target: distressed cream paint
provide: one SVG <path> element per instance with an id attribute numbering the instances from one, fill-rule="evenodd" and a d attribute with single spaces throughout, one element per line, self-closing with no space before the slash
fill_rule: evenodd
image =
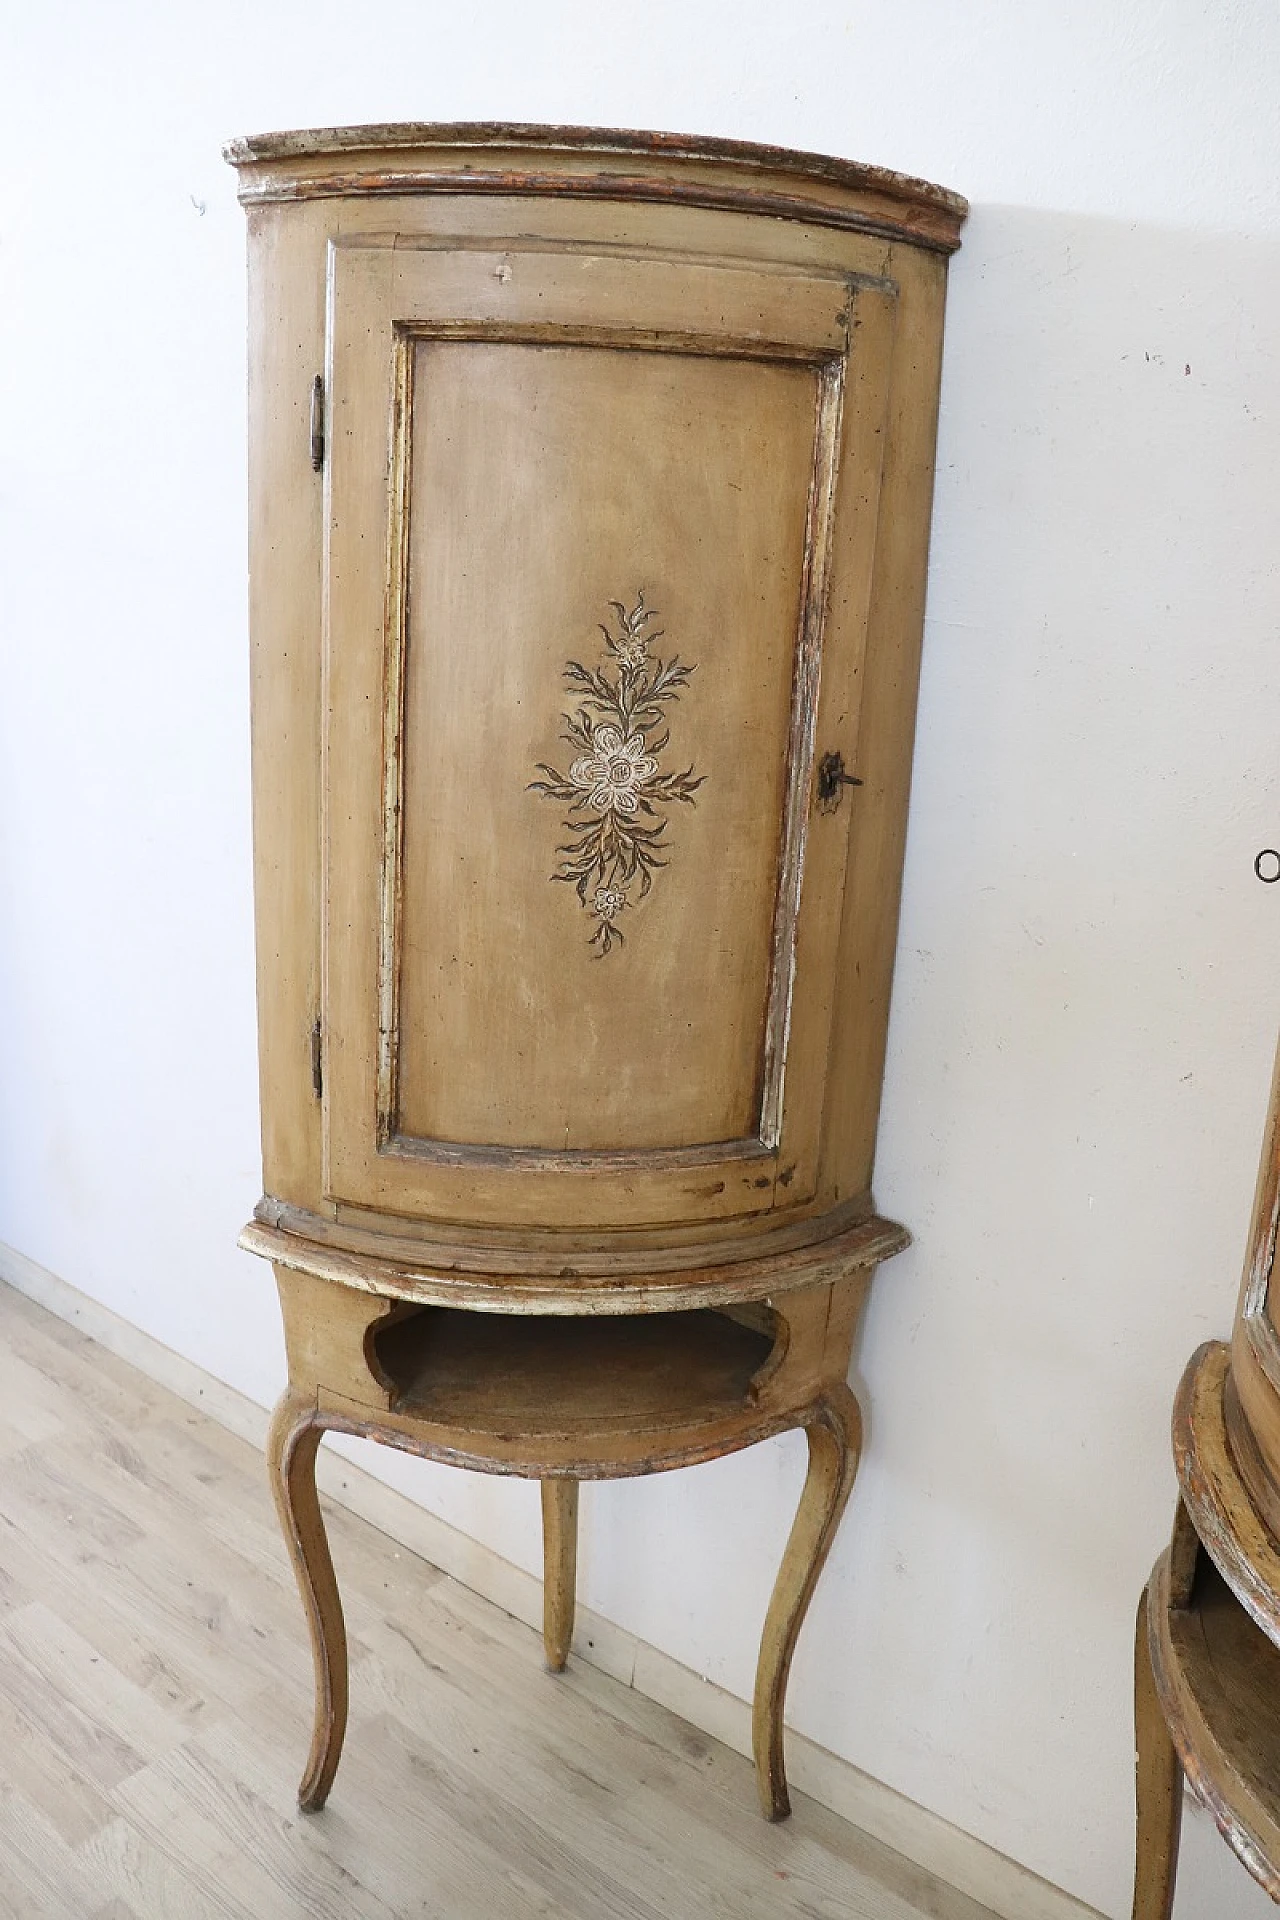
<path id="1" fill-rule="evenodd" d="M 425 3 L 89 6 L 11 10 L 1 29 L 0 578 L 0 1238 L 262 1404 L 283 1378 L 272 1288 L 233 1240 L 258 1187 L 249 866 L 244 583 L 243 221 L 219 143 L 243 129 L 401 118 L 500 116 L 692 129 L 827 150 L 949 182 L 975 206 L 952 274 L 920 732 L 876 1198 L 918 1235 L 874 1294 L 858 1366 L 873 1413 L 862 1475 L 795 1663 L 790 1711 L 800 1733 L 1112 1916 L 1128 1910 L 1131 1608 L 1172 1512 L 1167 1411 L 1185 1355 L 1230 1326 L 1279 1010 L 1280 892 L 1254 879 L 1253 855 L 1279 837 L 1276 476 L 1280 443 L 1280 20 L 1262 0 L 956 4 L 727 0 L 460 9 Z M 760 1619 L 802 1470 L 799 1441 L 673 1479 L 592 1489 L 583 1504 L 582 1601 L 621 1630 L 745 1697 Z M 380 1459 L 404 1489 L 462 1531 L 532 1568 L 539 1548 L 536 1492 Z M 1201 1819 L 1189 1822 L 1177 1914 L 1231 1920 L 1270 1911 Z M 668 1589 L 649 1570 L 679 1560 L 688 1575 Z"/>

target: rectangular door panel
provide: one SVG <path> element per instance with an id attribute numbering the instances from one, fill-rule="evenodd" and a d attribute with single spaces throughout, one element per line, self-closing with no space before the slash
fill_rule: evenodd
<path id="1" fill-rule="evenodd" d="M 408 1139 L 565 1150 L 629 1151 L 743 1140 L 758 1135 L 774 909 L 817 396 L 814 370 L 769 362 L 604 348 L 425 341 L 414 346 L 408 568 L 395 1135 Z"/>
<path id="2" fill-rule="evenodd" d="M 324 1124 L 326 1190 L 332 1200 L 446 1221 L 606 1226 L 725 1219 L 803 1200 L 814 1184 L 850 811 L 819 805 L 814 783 L 818 734 L 855 738 L 894 315 L 893 292 L 824 274 L 619 255 L 398 247 L 382 243 L 331 248 L 325 573 Z"/>

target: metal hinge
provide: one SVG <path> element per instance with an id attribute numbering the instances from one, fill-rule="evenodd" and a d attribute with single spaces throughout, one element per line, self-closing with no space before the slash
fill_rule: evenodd
<path id="1" fill-rule="evenodd" d="M 324 384 L 322 376 L 318 374 L 313 379 L 311 394 L 310 419 L 310 456 L 313 470 L 319 472 L 323 467 L 325 454 L 324 405 Z"/>
<path id="2" fill-rule="evenodd" d="M 322 1029 L 321 1022 L 317 1017 L 311 1032 L 311 1069 L 313 1090 L 317 1098 L 322 1097 L 323 1091 L 322 1042 Z"/>

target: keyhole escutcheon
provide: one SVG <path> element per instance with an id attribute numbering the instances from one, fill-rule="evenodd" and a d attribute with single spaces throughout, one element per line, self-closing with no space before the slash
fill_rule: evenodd
<path id="1" fill-rule="evenodd" d="M 820 805 L 826 810 L 835 810 L 840 804 L 842 788 L 846 786 L 860 787 L 863 783 L 859 778 L 848 773 L 845 769 L 842 755 L 836 750 L 823 755 L 818 764 L 817 794 Z"/>

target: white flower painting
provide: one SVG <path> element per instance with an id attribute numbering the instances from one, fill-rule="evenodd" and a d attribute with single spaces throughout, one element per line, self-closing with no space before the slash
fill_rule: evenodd
<path id="1" fill-rule="evenodd" d="M 578 701 L 575 712 L 563 714 L 562 740 L 577 752 L 566 774 L 543 762 L 530 788 L 567 806 L 563 826 L 570 838 L 556 850 L 563 857 L 550 878 L 572 884 L 583 907 L 596 923 L 589 941 L 601 958 L 625 938 L 617 922 L 621 912 L 648 896 L 655 871 L 668 863 L 667 810 L 675 802 L 692 806 L 705 778 L 689 767 L 682 772 L 661 772 L 660 756 L 671 741 L 666 710 L 678 700 L 694 669 L 673 658 L 665 663 L 652 650 L 663 637 L 641 589 L 632 608 L 611 601 L 615 627 L 600 625 L 606 648 L 599 668 L 570 660 L 563 677 Z"/>
<path id="2" fill-rule="evenodd" d="M 629 814 L 635 813 L 640 806 L 641 783 L 650 780 L 658 771 L 658 760 L 646 754 L 644 737 L 639 731 L 625 738 L 617 727 L 596 727 L 593 738 L 594 752 L 571 763 L 569 782 L 589 795 L 589 804 L 602 812 L 610 809 Z"/>

